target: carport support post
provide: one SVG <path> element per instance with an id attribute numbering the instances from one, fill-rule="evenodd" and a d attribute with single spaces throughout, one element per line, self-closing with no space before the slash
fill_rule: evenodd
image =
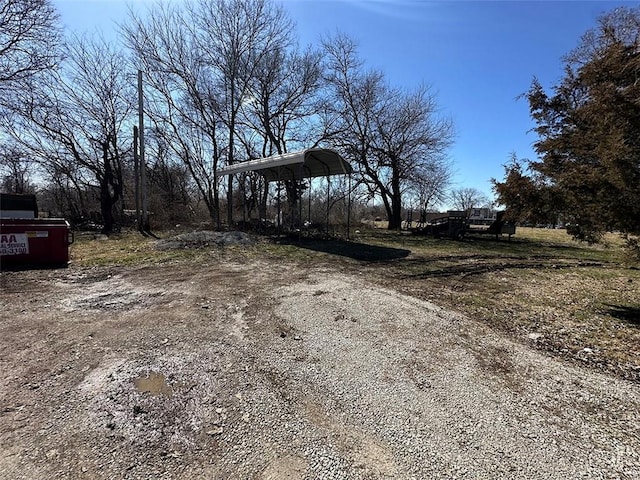
<path id="1" fill-rule="evenodd" d="M 302 214 L 303 210 L 302 203 L 303 199 L 302 198 L 302 179 L 298 185 L 300 189 L 300 197 L 298 200 L 299 205 L 298 206 L 299 215 L 298 222 L 298 228 L 299 236 L 298 240 L 301 241 L 302 231 L 303 227 Z"/>
<path id="2" fill-rule="evenodd" d="M 312 221 L 311 218 L 311 193 L 312 179 L 310 176 L 309 180 L 308 203 L 308 219 L 310 225 Z"/>
<path id="3" fill-rule="evenodd" d="M 302 220 L 303 208 L 302 204 L 303 202 L 303 191 L 302 187 L 304 176 L 304 162 L 300 164 L 299 174 L 300 178 L 299 182 L 294 183 L 298 189 L 300 197 L 297 201 L 298 201 L 298 210 L 299 216 L 298 221 L 299 243 L 301 240 L 303 225 L 303 218 Z"/>
<path id="4" fill-rule="evenodd" d="M 327 176 L 327 196 L 326 201 L 327 205 L 326 206 L 326 225 L 327 223 L 326 231 L 328 235 L 329 233 L 329 222 L 330 202 L 330 178 L 331 177 Z"/>
<path id="5" fill-rule="evenodd" d="M 347 208 L 348 206 L 347 213 L 347 240 L 351 239 L 350 238 L 350 228 L 351 206 L 351 190 L 352 186 L 351 179 L 351 174 L 348 174 L 348 203 Z"/>
<path id="6" fill-rule="evenodd" d="M 247 174 L 243 172 L 241 176 L 242 180 L 242 185 L 243 207 L 243 226 L 242 230 L 246 232 L 247 216 L 247 211 L 246 190 L 246 186 Z"/>
<path id="7" fill-rule="evenodd" d="M 276 217 L 277 231 L 277 235 L 280 236 L 281 230 L 281 207 L 280 190 L 281 184 L 280 186 L 280 182 L 279 178 L 276 182 L 277 200 L 277 213 Z"/>

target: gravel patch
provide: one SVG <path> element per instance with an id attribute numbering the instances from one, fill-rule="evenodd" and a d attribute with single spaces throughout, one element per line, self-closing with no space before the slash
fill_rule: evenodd
<path id="1" fill-rule="evenodd" d="M 56 478 L 192 479 L 207 478 L 279 479 L 423 479 L 427 478 L 494 479 L 640 478 L 640 390 L 636 384 L 558 361 L 515 342 L 479 323 L 426 302 L 372 285 L 360 276 L 267 263 L 222 263 L 166 269 L 155 267 L 126 271 L 19 273 L 11 277 L 15 285 L 3 301 L 7 316 L 0 325 L 1 369 L 0 478 L 22 479 Z M 30 274 L 43 283 L 46 295 L 26 283 Z"/>
<path id="2" fill-rule="evenodd" d="M 311 397 L 328 421 L 348 432 L 343 439 L 339 434 L 328 444 L 339 452 L 338 457 L 352 466 L 345 478 L 367 478 L 390 475 L 399 478 L 640 478 L 640 393 L 636 385 L 559 363 L 491 332 L 465 318 L 443 310 L 431 304 L 371 286 L 352 277 L 318 277 L 315 282 L 283 288 L 277 313 L 300 339 L 294 347 L 298 357 L 312 357 L 294 366 L 289 348 L 273 349 L 268 359 L 288 381 L 287 391 L 294 393 L 300 403 Z M 366 457 L 363 438 L 374 440 L 379 452 L 375 461 L 363 462 L 374 469 L 361 476 L 357 468 Z M 327 472 L 341 471 L 342 466 L 329 455 Z M 328 445 L 311 446 L 312 456 L 323 456 Z"/>

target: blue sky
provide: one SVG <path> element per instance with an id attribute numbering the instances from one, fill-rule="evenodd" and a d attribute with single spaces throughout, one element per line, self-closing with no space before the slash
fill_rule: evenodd
<path id="1" fill-rule="evenodd" d="M 595 25 L 598 15 L 622 5 L 637 6 L 639 2 L 593 1 L 504 1 L 336 0 L 283 0 L 282 3 L 296 24 L 301 44 L 317 44 L 322 36 L 340 31 L 346 33 L 358 42 L 361 56 L 368 66 L 383 71 L 392 85 L 409 88 L 430 85 L 444 116 L 452 118 L 456 129 L 456 140 L 449 153 L 455 172 L 455 187 L 474 187 L 492 197 L 490 178 L 503 178 L 503 165 L 513 151 L 521 158 L 536 158 L 532 146 L 536 139 L 526 100 L 516 98 L 528 89 L 535 75 L 547 89 L 562 77 L 562 56 L 576 46 L 582 34 Z M 154 3 L 150 0 L 53 0 L 66 26 L 77 31 L 100 29 L 108 37 L 114 29 L 114 23 L 126 20 L 127 2 L 135 8 Z"/>

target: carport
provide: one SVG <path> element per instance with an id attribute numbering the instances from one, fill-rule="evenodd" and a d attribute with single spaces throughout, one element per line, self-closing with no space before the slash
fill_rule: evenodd
<path id="1" fill-rule="evenodd" d="M 327 209 L 326 218 L 328 231 L 329 215 L 330 177 L 336 175 L 348 175 L 349 184 L 348 189 L 347 230 L 347 238 L 349 235 L 351 203 L 351 174 L 353 170 L 350 164 L 335 150 L 324 148 L 314 148 L 241 162 L 221 168 L 218 172 L 219 175 L 230 175 L 243 172 L 254 171 L 263 176 L 267 184 L 271 182 L 296 181 L 321 177 L 327 177 Z M 278 226 L 280 226 L 281 210 L 280 188 L 277 188 L 277 210 Z M 302 196 L 299 202 L 300 218 L 302 220 Z M 311 200 L 311 182 L 309 188 L 309 213 Z"/>

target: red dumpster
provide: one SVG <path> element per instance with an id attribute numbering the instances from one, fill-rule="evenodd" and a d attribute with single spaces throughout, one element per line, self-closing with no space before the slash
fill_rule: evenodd
<path id="1" fill-rule="evenodd" d="M 1 218 L 0 223 L 0 263 L 7 266 L 36 265 L 44 264 L 66 266 L 69 260 L 69 246 L 73 241 L 73 236 L 69 224 L 66 220 L 57 218 Z"/>

